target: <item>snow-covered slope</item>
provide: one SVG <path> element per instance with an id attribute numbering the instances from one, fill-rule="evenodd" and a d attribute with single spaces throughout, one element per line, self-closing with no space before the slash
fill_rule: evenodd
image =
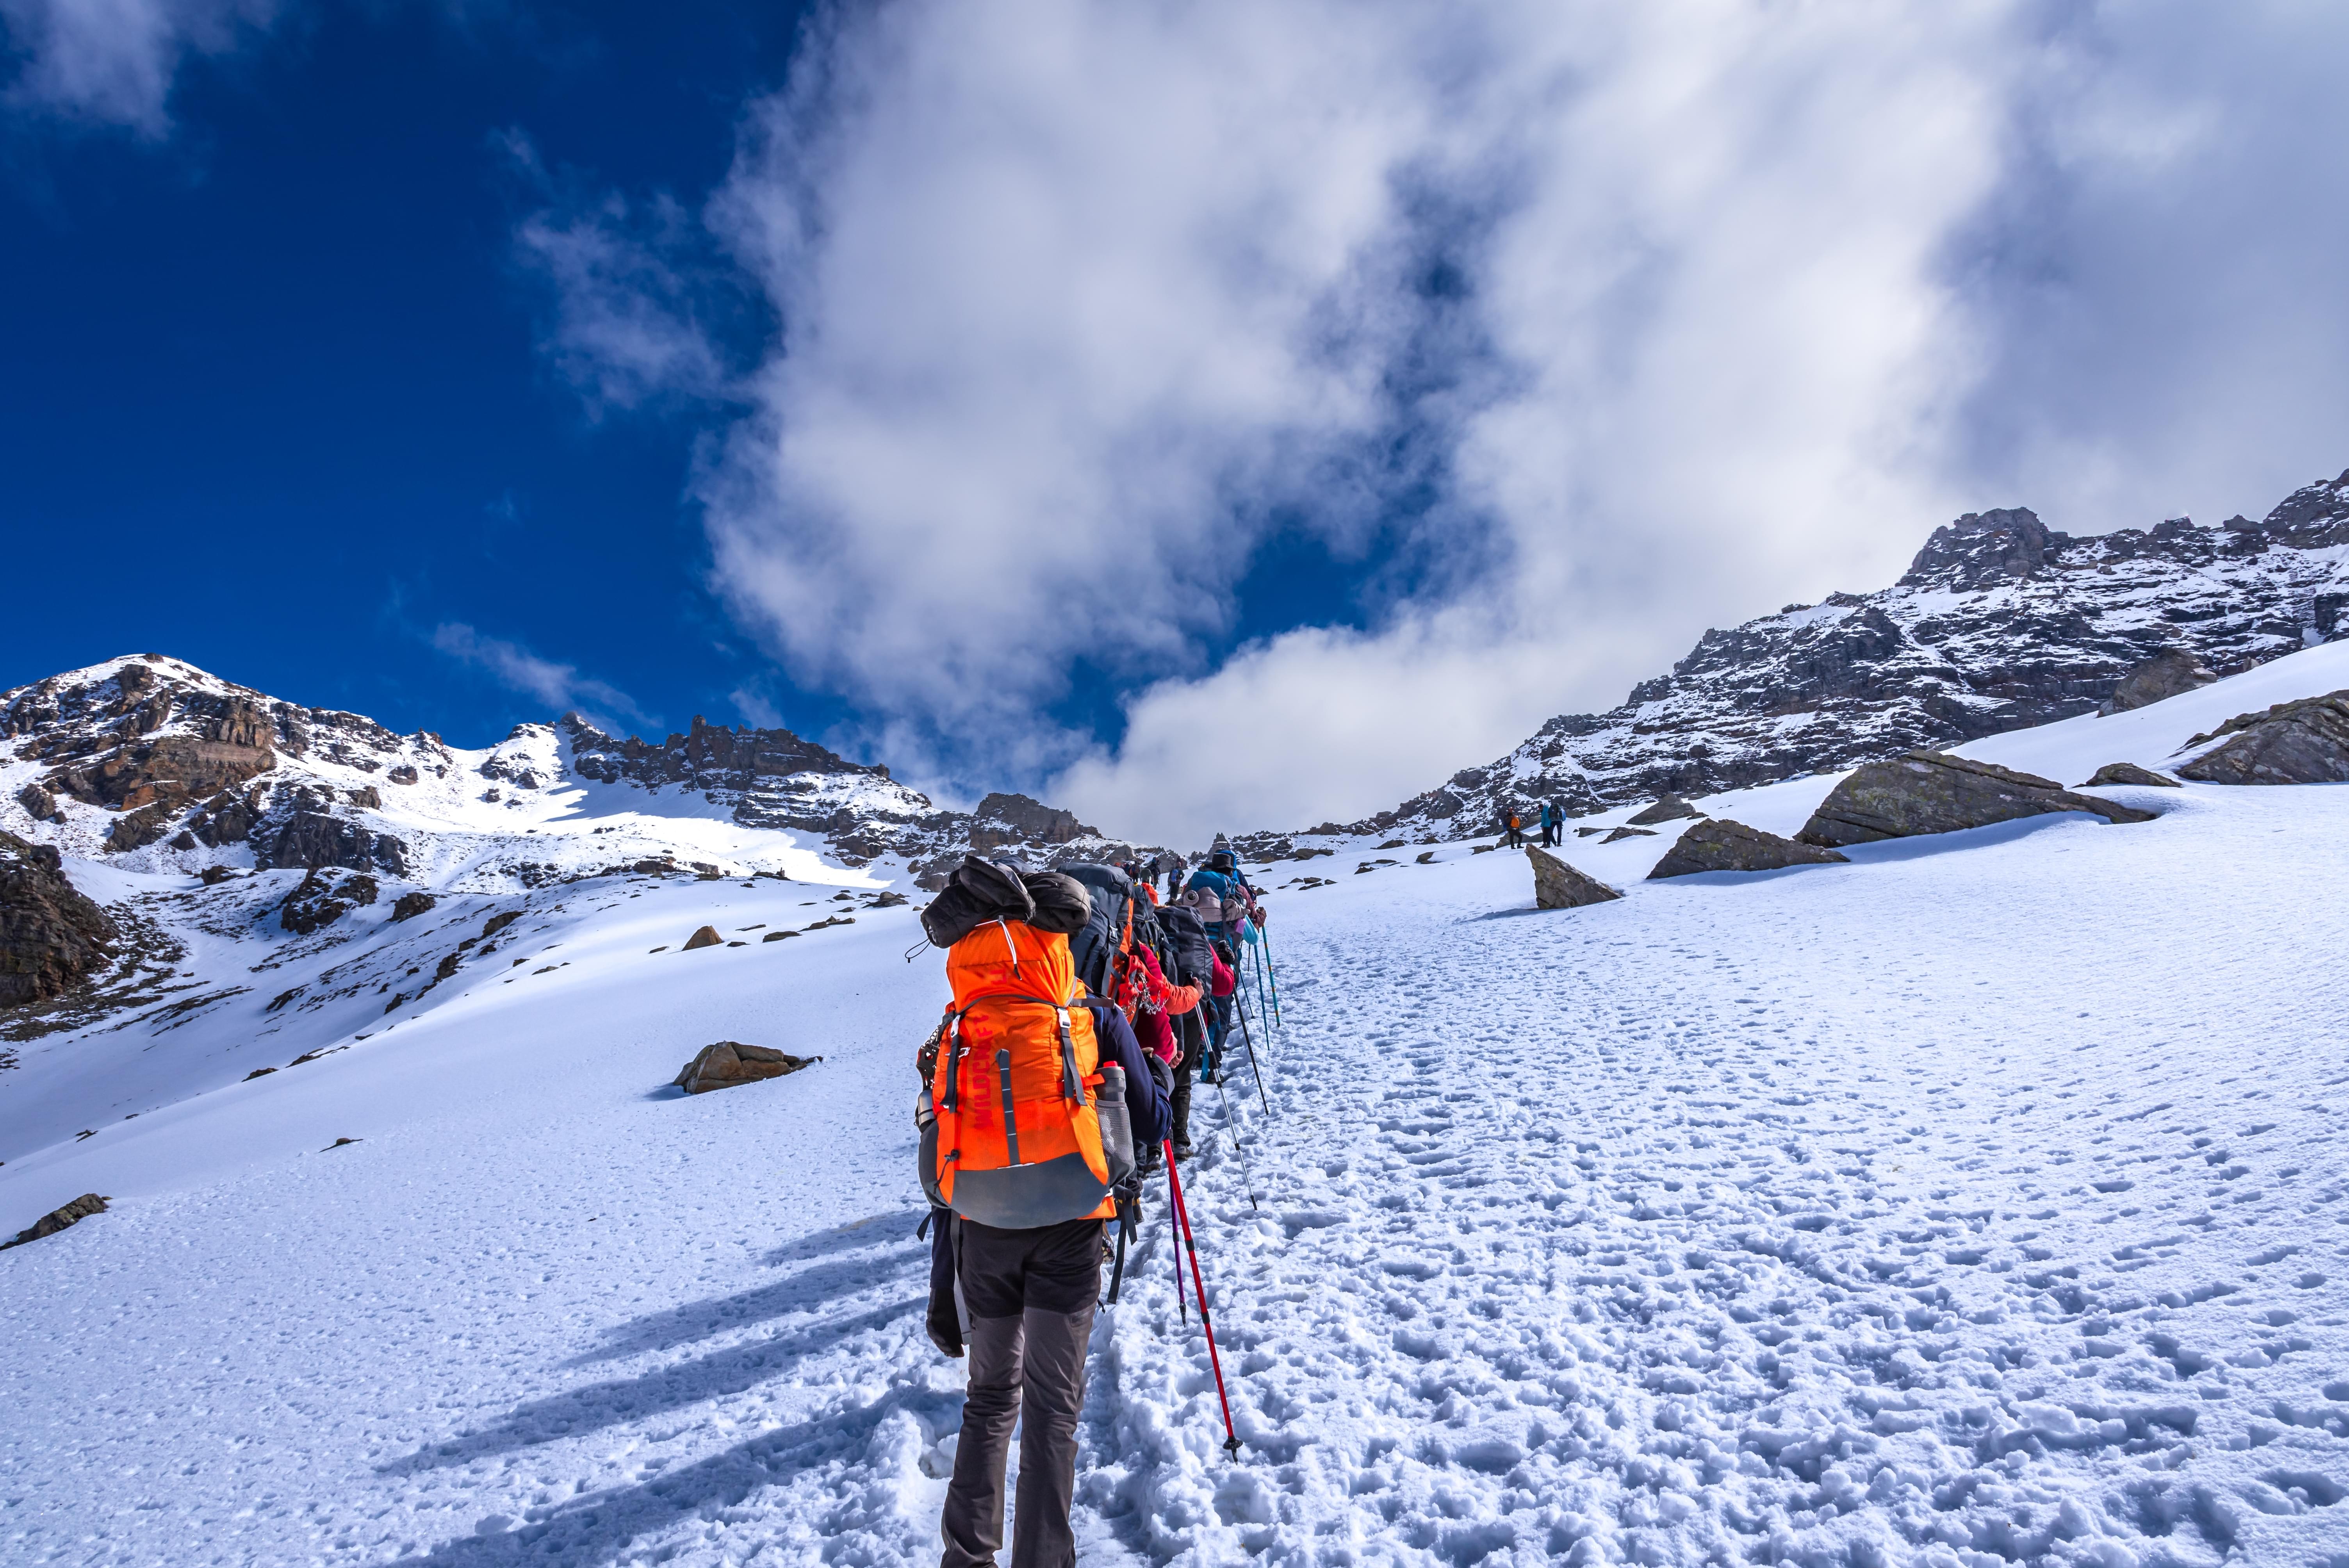
<path id="1" fill-rule="evenodd" d="M 519 980 L 535 934 L 684 879 L 753 882 L 781 909 L 843 897 L 855 909 L 899 904 L 971 847 L 1004 849 L 1051 861 L 1123 859 L 1138 852 L 1023 796 L 989 795 L 977 813 L 943 811 L 878 769 L 852 764 L 785 731 L 693 727 L 658 746 L 614 739 L 575 719 L 519 726 L 494 748 L 455 748 L 429 732 L 399 737 L 361 716 L 301 707 L 158 655 L 142 654 L 0 693 L 0 830 L 58 851 L 70 882 L 117 913 L 117 961 L 88 988 L 0 1016 L 0 1160 L 393 1031 L 493 975 Z"/>
<path id="2" fill-rule="evenodd" d="M 1670 675 L 1641 684 L 1617 710 L 1554 717 L 1512 753 L 1349 829 L 1328 823 L 1314 831 L 1451 839 L 1489 832 L 1506 804 L 1551 798 L 1571 813 L 1749 786 L 1931 747 L 1940 748 L 2094 710 L 2131 667 L 2170 647 L 2191 650 L 2222 676 L 2349 632 L 2349 473 L 2297 490 L 2258 523 L 2238 516 L 2214 529 L 2181 520 L 2084 539 L 2048 531 L 2027 509 L 1970 514 L 1935 532 L 1895 586 L 1866 595 L 1843 593 L 1705 635 Z"/>
<path id="3" fill-rule="evenodd" d="M 1450 843 L 1424 865 L 1362 841 L 1268 878 L 1286 1028 L 1263 1037 L 1268 1119 L 1232 1085 L 1247 1158 L 1222 1130 L 1187 1175 L 1245 1452 L 1226 1461 L 1195 1315 L 1177 1318 L 1163 1203 L 1154 1196 L 1125 1301 L 1100 1316 L 1078 1499 L 1085 1563 L 1513 1563 L 2339 1565 L 2349 1552 L 2349 1063 L 2348 917 L 2349 789 L 2199 786 L 2113 793 L 2165 814 L 2129 827 L 2070 815 L 1853 850 L 1849 865 L 1640 882 L 1670 834 L 1566 851 L 1629 895 L 1594 909 L 1536 913 L 1523 860 Z M 936 954 L 906 964 L 914 912 L 792 882 L 580 881 L 496 901 L 523 916 L 395 1026 L 301 1065 L 150 1108 L 140 1086 L 215 1014 L 92 1062 L 88 1122 L 0 1166 L 0 1215 L 18 1224 L 86 1190 L 112 1195 L 114 1211 L 0 1257 L 0 1532 L 10 1563 L 757 1563 L 930 1562 L 960 1382 L 921 1334 L 910 1057 L 945 995 Z M 2073 782 L 2114 759 L 2154 765 L 2232 714 L 2349 685 L 2349 648 L 2334 643 L 2127 716 L 2075 718 L 1964 748 Z M 792 1078 L 688 1099 L 661 1087 L 696 1047 L 723 1037 L 825 1057 Z M 1701 800 L 1706 810 L 1790 831 L 1835 781 L 1819 776 Z M 0 1097 L 70 1074 L 55 1059 L 0 1075 Z M 854 903 L 854 924 L 758 940 Z M 269 1056 L 241 1023 L 204 1047 Z M 450 900 L 434 944 L 481 928 Z M 748 944 L 678 951 L 702 923 Z"/>

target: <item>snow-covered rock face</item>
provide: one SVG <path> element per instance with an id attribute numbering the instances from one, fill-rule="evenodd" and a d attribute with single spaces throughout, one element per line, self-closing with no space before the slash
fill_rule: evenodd
<path id="1" fill-rule="evenodd" d="M 116 659 L 0 694 L 0 829 L 132 872 L 196 873 L 208 868 L 310 870 L 332 866 L 437 889 L 495 894 L 657 861 L 707 872 L 771 870 L 805 877 L 828 865 L 936 883 L 968 848 L 1006 851 L 1037 860 L 1127 859 L 1136 851 L 1023 796 L 990 795 L 976 813 L 943 810 L 878 767 L 853 763 L 788 731 L 694 725 L 659 744 L 607 736 L 570 714 L 552 724 L 523 724 L 488 749 L 452 748 L 429 731 L 399 737 L 365 716 L 302 707 L 153 654 Z"/>
<path id="2" fill-rule="evenodd" d="M 2176 519 L 2147 529 L 2077 539 L 2049 530 L 2027 509 L 1971 514 L 1935 531 L 1896 585 L 1867 596 L 1845 593 L 1706 634 L 1670 675 L 1644 683 L 1610 713 L 1556 717 L 1511 754 L 1344 830 L 1452 839 L 1488 832 L 1507 803 L 1553 799 L 1577 815 L 1671 792 L 1704 795 L 2047 723 L 2095 709 L 2132 668 L 2170 648 L 2189 652 L 2222 676 L 2298 649 L 2349 634 L 2349 474 L 2299 490 L 2258 523 L 2238 517 L 2214 528 Z"/>

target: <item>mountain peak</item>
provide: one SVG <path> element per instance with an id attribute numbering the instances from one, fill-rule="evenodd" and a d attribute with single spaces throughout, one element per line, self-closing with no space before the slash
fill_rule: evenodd
<path id="1" fill-rule="evenodd" d="M 1900 587 L 1946 589 L 1962 593 L 1973 592 L 1999 582 L 2026 578 L 2044 566 L 2050 552 L 2069 541 L 2066 535 L 2050 532 L 2034 512 L 2023 507 L 1966 514 L 1933 532 L 1899 581 Z"/>

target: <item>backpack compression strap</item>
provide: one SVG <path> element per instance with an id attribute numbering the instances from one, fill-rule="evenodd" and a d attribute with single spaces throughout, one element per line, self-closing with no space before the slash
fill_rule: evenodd
<path id="1" fill-rule="evenodd" d="M 989 999 L 1024 1002 L 1050 1008 L 1056 1016 L 1061 1059 L 1064 1097 L 1081 1106 L 1085 1098 L 1074 1052 L 1069 1005 L 1025 994 L 981 997 L 951 1015 L 953 1045 L 949 1063 L 947 1092 L 939 1103 L 943 1110 L 956 1108 L 956 1084 L 962 1045 L 961 1020 L 964 1015 Z M 1003 1095 L 1008 1118 L 1009 1113 L 1008 1059 L 999 1053 L 999 1068 L 1003 1074 Z"/>

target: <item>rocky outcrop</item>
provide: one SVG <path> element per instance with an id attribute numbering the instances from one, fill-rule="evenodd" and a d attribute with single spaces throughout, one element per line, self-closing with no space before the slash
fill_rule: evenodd
<path id="1" fill-rule="evenodd" d="M 419 891 L 412 891 L 400 895 L 394 904 L 390 918 L 393 923 L 404 922 L 429 912 L 437 905 L 438 899 L 433 893 Z"/>
<path id="2" fill-rule="evenodd" d="M 978 805 L 969 838 L 974 849 L 985 850 L 1014 843 L 1061 845 L 1082 837 L 1100 837 L 1096 830 L 1082 824 L 1072 812 L 1046 806 L 1025 794 L 988 793 Z"/>
<path id="3" fill-rule="evenodd" d="M 1698 817 L 1703 814 L 1689 801 L 1673 795 L 1667 795 L 1655 803 L 1626 820 L 1632 826 L 1652 827 L 1664 822 Z"/>
<path id="4" fill-rule="evenodd" d="M 1102 839 L 1071 814 L 1019 794 L 989 794 L 974 813 L 940 810 L 926 797 L 895 781 L 885 766 L 856 764 L 788 730 L 714 726 L 697 716 L 688 730 L 655 746 L 634 737 L 618 740 L 567 713 L 554 728 L 569 745 L 571 768 L 583 778 L 606 783 L 630 782 L 652 789 L 674 783 L 726 807 L 744 826 L 783 829 L 823 838 L 842 864 L 861 867 L 885 854 L 904 854 L 922 886 L 943 885 L 945 877 L 969 850 L 1014 851 L 1023 861 L 1044 862 L 1065 859 L 1113 861 L 1134 858 L 1134 847 Z"/>
<path id="5" fill-rule="evenodd" d="M 1731 820 L 1701 820 L 1686 830 L 1648 875 L 1651 881 L 1710 872 L 1761 872 L 1801 865 L 1847 861 L 1847 858 L 1836 851 L 1782 837 Z"/>
<path id="6" fill-rule="evenodd" d="M 150 666 L 132 663 L 116 676 L 117 693 L 103 715 L 115 720 L 96 733 L 59 737 L 65 744 L 36 748 L 32 756 L 64 763 L 45 780 L 49 788 L 87 802 L 130 810 L 155 806 L 175 814 L 193 800 L 239 786 L 275 767 L 274 724 L 255 701 L 198 692 L 158 682 Z M 158 735 L 153 732 L 174 718 L 183 721 L 183 732 Z"/>
<path id="7" fill-rule="evenodd" d="M 226 791 L 210 799 L 190 820 L 190 830 L 199 841 L 210 847 L 246 841 L 262 813 L 260 799 L 264 792 L 256 789 L 243 797 Z"/>
<path id="8" fill-rule="evenodd" d="M 339 919 L 352 908 L 375 903 L 379 891 L 376 879 L 364 873 L 348 875 L 336 882 L 319 869 L 312 869 L 280 904 L 280 928 L 297 935 L 309 935 Z"/>
<path id="9" fill-rule="evenodd" d="M 18 791 L 16 798 L 18 802 L 28 814 L 36 820 L 47 820 L 57 817 L 58 810 L 54 795 L 36 783 L 28 783 Z"/>
<path id="10" fill-rule="evenodd" d="M 1804 843 L 1831 848 L 1973 828 L 2044 814 L 2076 811 L 2095 813 L 2114 823 L 2150 821 L 2155 815 L 2095 797 L 2073 793 L 2052 780 L 1994 765 L 1933 751 L 1915 751 L 1892 761 L 1868 764 L 1855 770 L 1831 791 L 1797 836 Z"/>
<path id="11" fill-rule="evenodd" d="M 2168 649 L 2128 671 L 2097 710 L 2103 716 L 2137 709 L 2217 681 L 2220 677 L 2189 649 Z"/>
<path id="12" fill-rule="evenodd" d="M 359 824 L 299 805 L 281 816 L 272 815 L 254 833 L 255 864 L 258 869 L 318 869 L 331 866 L 360 871 L 380 871 L 397 877 L 408 874 L 405 842 L 392 835 L 374 832 Z"/>
<path id="13" fill-rule="evenodd" d="M 32 844 L 0 832 L 0 1008 L 47 1001 L 63 994 L 109 964 L 120 933 L 105 911 L 73 887 L 63 872 L 60 853 L 52 846 Z"/>
<path id="14" fill-rule="evenodd" d="M 2147 663 L 2174 651 L 2224 676 L 2315 642 L 2349 636 L 2349 594 L 2339 585 L 2333 548 L 2349 542 L 2349 475 L 2300 490 L 2258 523 L 2238 517 L 2213 527 L 2175 518 L 2151 528 L 2076 538 L 2052 531 L 2023 508 L 1970 514 L 1933 532 L 1896 585 L 1868 594 L 1843 593 L 1704 635 L 1671 673 L 1640 685 L 1612 711 L 1555 717 L 1512 753 L 1345 829 L 1350 834 L 1418 834 L 1456 841 L 1485 833 L 1510 805 L 1550 799 L 1574 816 L 1671 794 L 1702 796 L 1962 742 L 2095 711 Z"/>
<path id="15" fill-rule="evenodd" d="M 2280 704 L 2261 712 L 2237 716 L 2211 734 L 2196 737 L 2188 747 L 2224 740 L 2177 769 L 2182 779 L 2235 786 L 2349 782 L 2349 689 L 2320 696 Z"/>
<path id="16" fill-rule="evenodd" d="M 141 848 L 162 838 L 171 831 L 172 810 L 159 802 L 129 812 L 115 820 L 104 843 L 106 851 L 119 853 Z"/>
<path id="17" fill-rule="evenodd" d="M 23 1245 L 58 1233 L 94 1214 L 109 1212 L 109 1199 L 91 1191 L 80 1196 L 41 1217 L 34 1225 L 17 1233 L 13 1240 L 0 1243 L 0 1250 Z"/>
<path id="18" fill-rule="evenodd" d="M 821 1057 L 802 1057 L 767 1047 L 724 1040 L 703 1048 L 671 1082 L 691 1095 L 783 1076 L 794 1072 L 824 1059 Z"/>
<path id="19" fill-rule="evenodd" d="M 2103 766 L 2081 787 L 2140 786 L 2145 787 L 2182 788 L 2178 780 L 2132 763 L 2116 762 Z"/>
<path id="20" fill-rule="evenodd" d="M 1537 903 L 1539 909 L 1576 908 L 1619 899 L 1622 894 L 1537 847 L 1527 847 L 1526 853 L 1533 870 Z"/>

